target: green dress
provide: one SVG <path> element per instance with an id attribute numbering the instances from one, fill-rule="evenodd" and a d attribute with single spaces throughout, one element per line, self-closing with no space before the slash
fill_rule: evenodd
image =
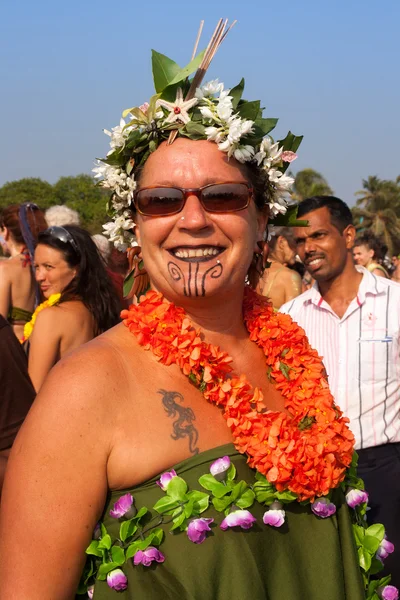
<path id="1" fill-rule="evenodd" d="M 262 518 L 266 507 L 256 502 L 248 509 L 257 520 L 251 529 L 244 530 L 237 527 L 223 531 L 218 527 L 225 515 L 216 511 L 212 505 L 201 516 L 216 519 L 212 530 L 201 544 L 192 543 L 184 532 L 170 533 L 171 523 L 163 527 L 165 535 L 159 549 L 165 556 L 165 562 L 149 566 L 134 565 L 131 558 L 121 567 L 128 579 L 128 589 L 117 592 L 108 586 L 106 581 L 96 581 L 93 598 L 99 600 L 276 600 L 365 600 L 348 509 L 342 494 L 338 489 L 334 499 L 338 511 L 332 517 L 324 519 L 316 517 L 308 506 L 302 506 L 296 502 L 286 505 L 286 522 L 279 528 L 264 525 Z M 238 453 L 233 445 L 229 444 L 207 451 L 183 461 L 174 467 L 177 474 L 185 480 L 190 489 L 203 490 L 197 480 L 209 471 L 210 463 L 227 454 L 237 469 L 237 481 L 255 482 L 255 472 L 246 463 L 246 457 Z M 120 522 L 108 513 L 120 496 L 130 491 L 139 510 L 142 506 L 150 508 L 165 494 L 156 483 L 158 476 L 132 489 L 109 493 L 102 521 L 113 539 L 118 537 Z"/>

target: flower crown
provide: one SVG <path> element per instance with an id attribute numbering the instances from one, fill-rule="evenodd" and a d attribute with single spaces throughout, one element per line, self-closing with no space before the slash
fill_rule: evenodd
<path id="1" fill-rule="evenodd" d="M 134 230 L 135 225 L 130 209 L 136 187 L 135 174 L 163 141 L 171 143 L 179 136 L 195 140 L 207 140 L 216 143 L 220 150 L 241 163 L 252 163 L 263 176 L 265 204 L 269 205 L 271 218 L 274 225 L 292 225 L 296 223 L 296 211 L 293 206 L 289 208 L 288 195 L 294 180 L 285 174 L 288 165 L 297 157 L 295 153 L 301 142 L 303 136 L 295 136 L 290 131 L 284 139 L 275 142 L 269 134 L 276 127 L 277 119 L 263 117 L 260 101 L 247 101 L 243 99 L 244 79 L 232 89 L 224 89 L 224 84 L 215 79 L 201 86 L 201 81 L 218 47 L 226 35 L 225 26 L 221 21 L 206 50 L 198 54 L 186 67 L 182 68 L 169 58 L 152 50 L 152 68 L 156 94 L 147 103 L 125 110 L 118 126 L 104 132 L 111 138 L 109 151 L 106 158 L 99 160 L 93 171 L 103 187 L 112 191 L 108 209 L 114 220 L 103 225 L 104 232 L 119 250 L 124 250 L 129 246 L 137 245 Z M 188 78 L 194 72 L 194 78 Z"/>

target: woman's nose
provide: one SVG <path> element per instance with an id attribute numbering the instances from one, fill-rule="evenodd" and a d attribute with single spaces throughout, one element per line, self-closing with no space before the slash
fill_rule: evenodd
<path id="1" fill-rule="evenodd" d="M 202 205 L 198 197 L 194 194 L 189 194 L 182 210 L 179 214 L 179 224 L 181 228 L 193 230 L 204 229 L 210 225 L 209 215 Z"/>

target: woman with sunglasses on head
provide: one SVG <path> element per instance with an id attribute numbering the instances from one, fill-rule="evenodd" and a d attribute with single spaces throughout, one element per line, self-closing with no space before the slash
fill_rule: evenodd
<path id="1" fill-rule="evenodd" d="M 348 509 L 341 486 L 351 461 L 354 438 L 328 390 L 322 361 L 309 345 L 303 331 L 286 315 L 279 314 L 244 282 L 253 279 L 263 246 L 268 218 L 287 210 L 282 193 L 292 181 L 283 173 L 300 140 L 291 135 L 279 144 L 262 135 L 271 130 L 269 119 L 248 120 L 260 104 L 239 102 L 244 82 L 227 93 L 216 80 L 191 93 L 190 82 L 182 81 L 174 102 L 160 100 L 164 84 L 156 73 L 168 74 L 172 60 L 154 52 L 156 88 L 159 93 L 148 105 L 131 109 L 133 125 L 113 129 L 112 150 L 101 169 L 111 190 L 116 221 L 105 226 L 112 240 L 122 248 L 132 245 L 131 259 L 137 261 L 126 281 L 141 299 L 122 314 L 124 322 L 92 341 L 55 367 L 43 387 L 17 441 L 6 478 L 0 539 L 2 588 L 0 599 L 68 600 L 74 597 L 83 570 L 79 593 L 95 600 L 127 599 L 282 600 L 361 600 L 365 599 Z M 35 540 L 35 553 L 21 539 Z M 146 293 L 145 269 L 152 288 Z M 169 77 L 180 80 L 178 66 Z"/>
<path id="2" fill-rule="evenodd" d="M 112 327 L 119 322 L 119 303 L 114 289 L 106 272 L 104 263 L 89 233 L 77 226 L 68 225 L 64 227 L 54 226 L 47 229 L 39 235 L 34 264 L 37 282 L 44 297 L 46 310 L 39 310 L 31 331 L 28 325 L 29 343 L 29 373 L 36 390 L 39 390 L 53 365 L 68 353 Z"/>
<path id="3" fill-rule="evenodd" d="M 14 332 L 18 339 L 22 338 L 25 323 L 29 322 L 36 304 L 39 299 L 32 268 L 33 254 L 39 233 L 48 227 L 43 213 L 34 203 L 24 203 L 20 205 L 11 205 L 3 209 L 0 214 L 0 244 L 5 254 L 9 256 L 9 260 L 0 261 L 0 314 L 7 319 L 12 326 Z"/>

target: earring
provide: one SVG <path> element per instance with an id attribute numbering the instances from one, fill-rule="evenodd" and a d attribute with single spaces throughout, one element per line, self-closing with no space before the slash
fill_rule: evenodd
<path id="1" fill-rule="evenodd" d="M 136 297 L 139 301 L 140 296 L 146 293 L 150 286 L 150 280 L 145 268 L 140 246 L 127 249 L 127 256 L 129 264 L 129 269 L 124 281 L 123 291 L 124 293 L 124 298 L 128 299 Z"/>

